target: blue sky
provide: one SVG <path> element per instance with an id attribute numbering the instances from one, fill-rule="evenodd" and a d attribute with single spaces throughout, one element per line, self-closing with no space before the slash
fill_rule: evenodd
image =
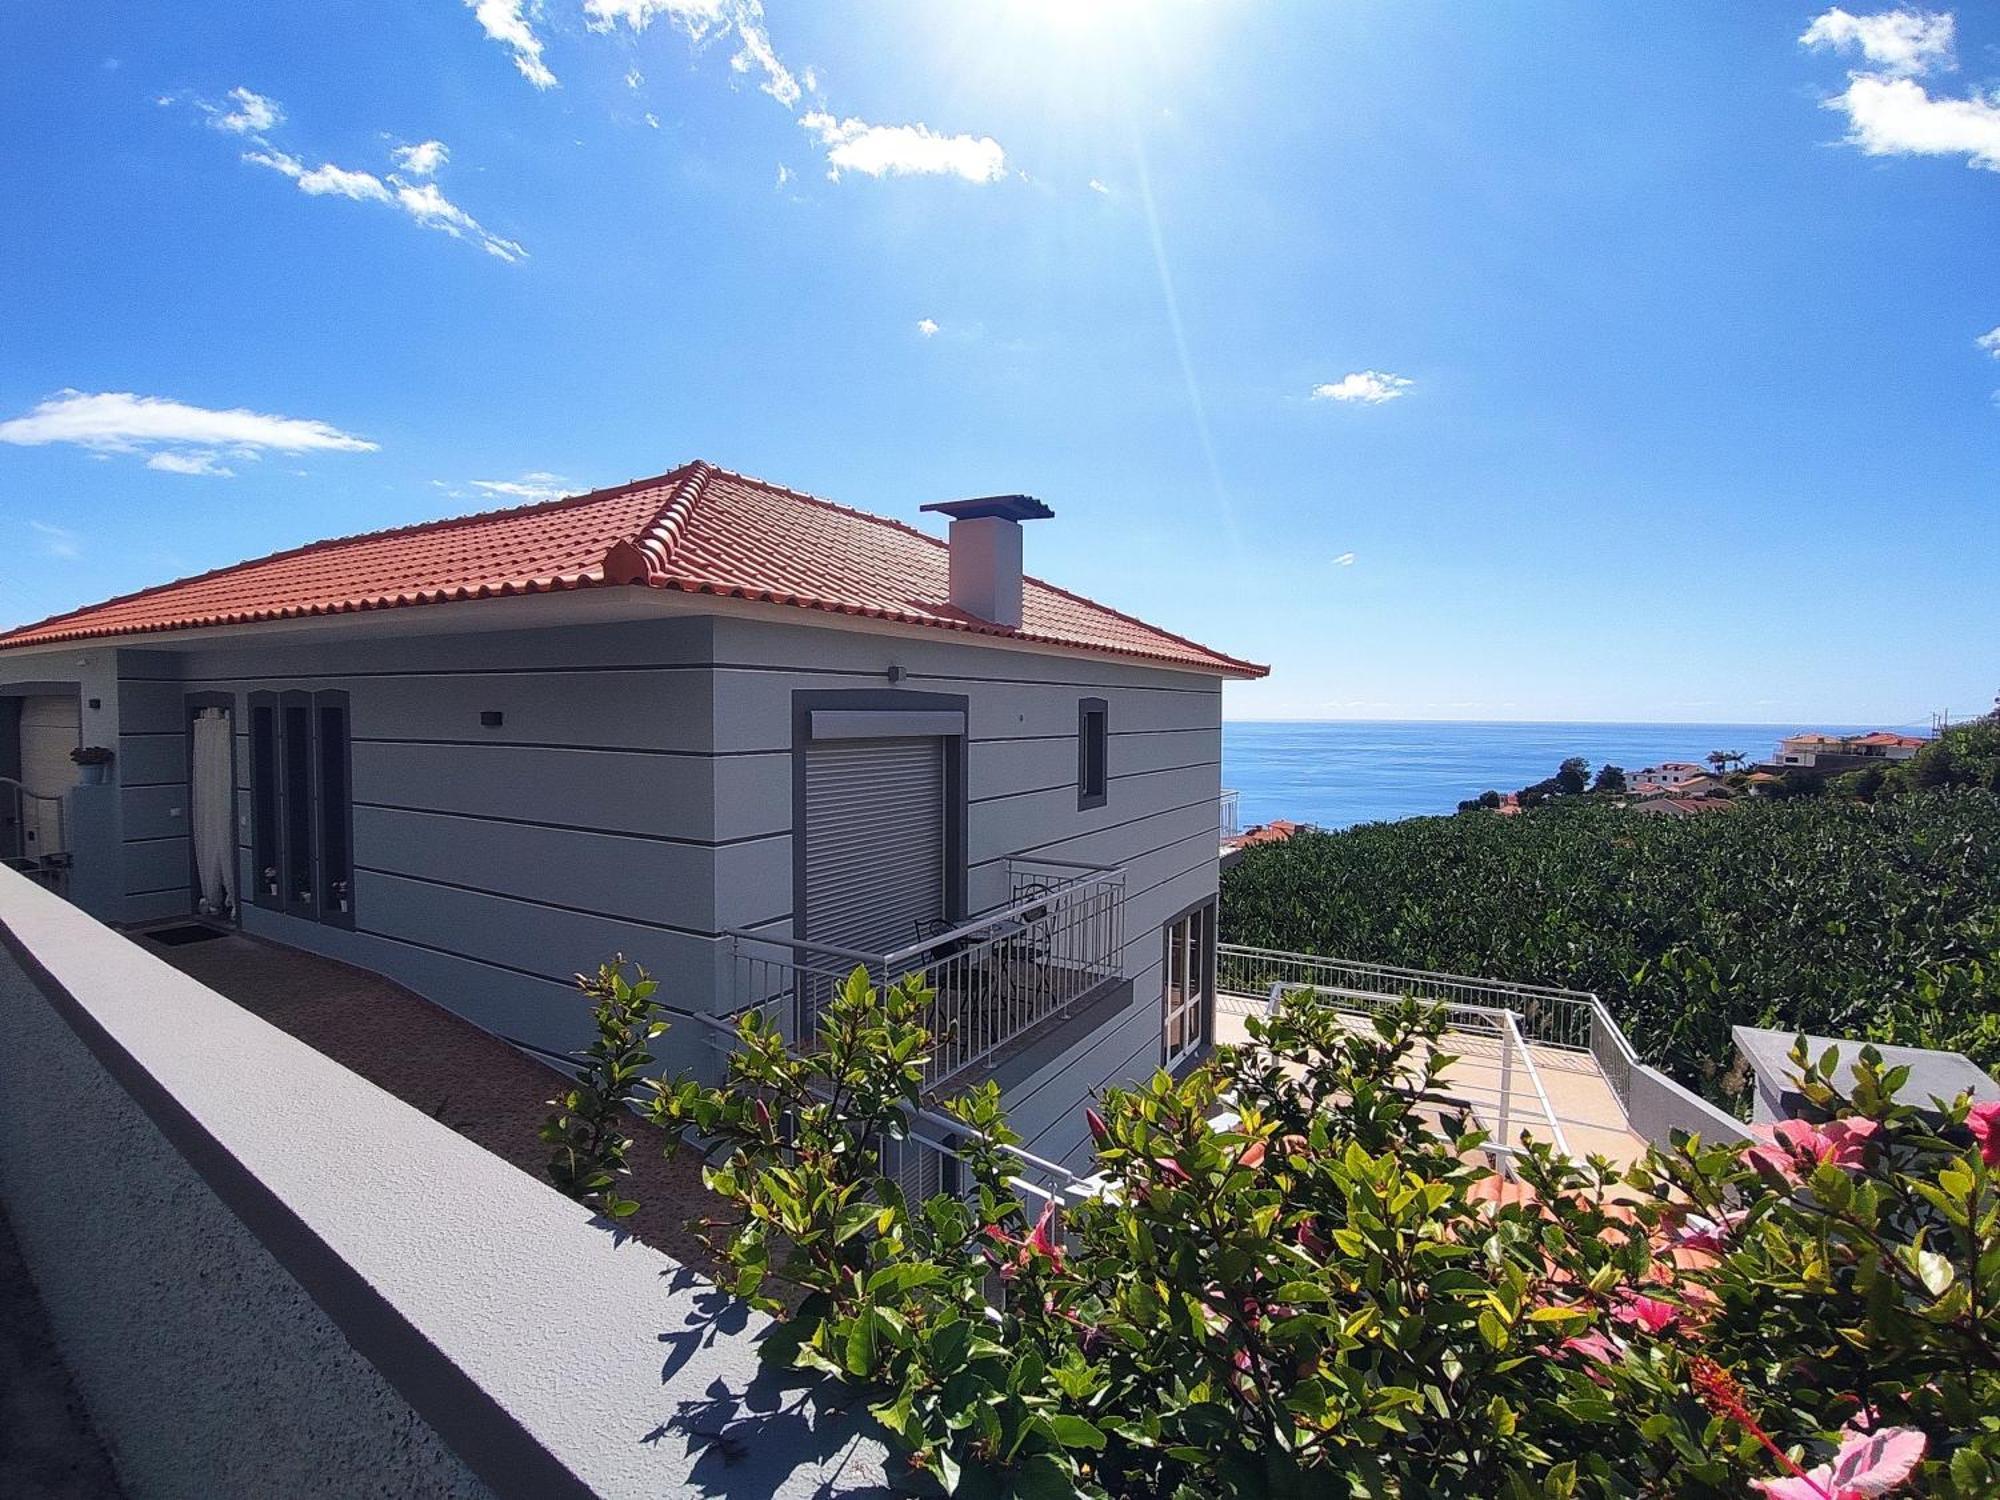
<path id="1" fill-rule="evenodd" d="M 1007 489 L 1038 493 L 1058 514 L 1029 532 L 1032 570 L 1275 669 L 1269 682 L 1229 689 L 1231 716 L 1914 722 L 1938 707 L 1977 712 L 2000 686 L 1999 412 L 2000 318 L 2000 15 L 1779 5 L 1465 5 L 1394 0 L 974 0 L 795 4 L 724 0 L 126 5 L 16 2 L 0 14 L 0 296 L 0 620 L 17 621 L 298 542 L 653 474 L 695 455 L 905 519 L 927 500 Z"/>

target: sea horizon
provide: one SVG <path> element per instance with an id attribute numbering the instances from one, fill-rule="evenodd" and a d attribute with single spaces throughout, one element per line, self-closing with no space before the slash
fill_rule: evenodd
<path id="1" fill-rule="evenodd" d="M 1459 801 L 1490 789 L 1506 793 L 1553 775 L 1563 758 L 1581 754 L 1595 770 L 1609 761 L 1629 772 L 1666 760 L 1702 762 L 1711 750 L 1741 751 L 1753 761 L 1770 759 L 1781 735 L 1811 728 L 1833 733 L 1859 733 L 1874 729 L 1928 731 L 1928 724 L 1775 722 L 1381 719 L 1266 719 L 1224 719 L 1222 783 L 1239 794 L 1239 822 L 1244 826 L 1283 819 L 1337 829 L 1361 823 L 1454 813 Z"/>

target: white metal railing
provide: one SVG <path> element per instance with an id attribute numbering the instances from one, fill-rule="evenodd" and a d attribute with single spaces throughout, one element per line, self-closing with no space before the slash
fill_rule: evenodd
<path id="1" fill-rule="evenodd" d="M 16 867 L 30 878 L 53 888 L 60 888 L 69 854 L 66 823 L 65 798 L 32 792 L 17 778 L 0 777 L 0 817 L 11 822 L 15 847 L 11 858 Z"/>
<path id="2" fill-rule="evenodd" d="M 1485 1008 L 1511 1013 L 1522 1049 L 1532 1046 L 1589 1054 L 1622 1111 L 1629 1113 L 1633 1072 L 1639 1063 L 1635 1051 L 1609 1012 L 1594 994 L 1556 987 L 1433 972 L 1324 956 L 1224 944 L 1218 946 L 1218 1001 L 1239 1011 L 1267 1004 L 1274 985 L 1287 989 L 1308 988 L 1345 996 L 1355 1004 L 1408 998 L 1463 1009 L 1469 1014 Z"/>
<path id="3" fill-rule="evenodd" d="M 824 1005 L 857 967 L 880 987 L 915 976 L 937 995 L 931 1025 L 936 1044 L 924 1080 L 932 1088 L 990 1058 L 1018 1036 L 1060 1016 L 1122 972 L 1124 888 L 1122 871 L 1058 860 L 1011 859 L 1008 903 L 888 953 L 873 953 L 805 939 L 732 931 L 730 1011 L 764 1006 L 792 1044 L 812 1045 Z"/>
<path id="4" fill-rule="evenodd" d="M 1241 833 L 1240 808 L 1240 793 L 1233 789 L 1222 789 L 1219 798 L 1219 833 L 1222 838 L 1234 837 Z"/>
<path id="5" fill-rule="evenodd" d="M 1434 1002 L 1444 1011 L 1451 1038 L 1450 1049 L 1463 1057 L 1475 1053 L 1480 1064 L 1490 1062 L 1494 1078 L 1485 1082 L 1483 1069 L 1459 1069 L 1446 1078 L 1438 1104 L 1463 1104 L 1490 1123 L 1488 1150 L 1505 1157 L 1518 1154 L 1524 1129 L 1543 1130 L 1560 1153 L 1571 1154 L 1563 1117 L 1557 1113 L 1520 1026 L 1518 1013 L 1506 1008 L 1454 1002 Z M 1402 995 L 1274 980 L 1264 1000 L 1234 994 L 1239 1009 L 1272 1009 L 1295 997 L 1310 996 L 1326 1001 L 1333 1009 L 1357 1016 L 1371 1016 L 1403 1001 Z"/>
<path id="6" fill-rule="evenodd" d="M 963 1197 L 973 1190 L 969 1173 L 962 1169 L 967 1128 L 944 1113 L 921 1107 L 906 1111 L 906 1132 L 902 1139 L 877 1142 L 883 1175 L 894 1179 L 912 1204 L 943 1192 Z M 1007 1183 L 1029 1207 L 1031 1218 L 1039 1215 L 1043 1207 L 1053 1203 L 1058 1216 L 1077 1190 L 1078 1176 L 1063 1165 L 1013 1145 L 1000 1148 L 1018 1167 Z M 721 1058 L 736 1050 L 741 1012 L 731 1016 L 711 1015 L 663 1006 L 676 1022 L 692 1022 L 701 1027 L 704 1043 Z M 780 1020 L 789 1014 L 789 1004 L 767 1003 L 767 1019 Z"/>

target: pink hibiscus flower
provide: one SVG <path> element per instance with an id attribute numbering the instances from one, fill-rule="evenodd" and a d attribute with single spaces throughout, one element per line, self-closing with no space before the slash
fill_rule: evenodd
<path id="1" fill-rule="evenodd" d="M 1671 1303 L 1639 1293 L 1628 1287 L 1619 1290 L 1610 1314 L 1614 1322 L 1640 1327 L 1650 1334 L 1657 1335 L 1672 1327 L 1679 1319 L 1679 1310 Z"/>
<path id="2" fill-rule="evenodd" d="M 1697 1214 L 1690 1214 L 1672 1237 L 1674 1248 L 1721 1254 L 1727 1247 L 1728 1242 L 1745 1215 L 1740 1211 L 1725 1211 L 1713 1219 Z"/>
<path id="3" fill-rule="evenodd" d="M 1849 1170 L 1861 1166 L 1869 1143 L 1881 1128 L 1875 1121 L 1858 1118 L 1836 1120 L 1821 1128 L 1801 1119 L 1783 1120 L 1772 1126 L 1759 1126 L 1755 1132 L 1760 1144 L 1747 1151 L 1746 1158 L 1763 1173 L 1794 1184 L 1815 1167 L 1826 1162 Z"/>
<path id="4" fill-rule="evenodd" d="M 2000 1101 L 1989 1101 L 1974 1105 L 1969 1112 L 1967 1124 L 1980 1150 L 1982 1159 L 1988 1167 L 2000 1167 Z"/>
<path id="5" fill-rule="evenodd" d="M 1563 1352 L 1576 1354 L 1595 1364 L 1611 1364 L 1616 1362 L 1620 1355 L 1620 1347 L 1608 1336 L 1602 1332 L 1594 1330 L 1585 1334 L 1571 1337 L 1565 1340 L 1561 1347 Z"/>
<path id="6" fill-rule="evenodd" d="M 1927 1447 L 1927 1436 L 1917 1428 L 1891 1428 L 1871 1433 L 1849 1432 L 1831 1462 L 1785 1478 L 1756 1480 L 1753 1486 L 1772 1500 L 1875 1500 L 1903 1484 L 1922 1461 Z"/>

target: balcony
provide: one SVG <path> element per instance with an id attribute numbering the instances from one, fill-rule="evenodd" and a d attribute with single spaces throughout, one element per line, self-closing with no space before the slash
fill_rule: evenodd
<path id="1" fill-rule="evenodd" d="M 761 1008 L 794 1045 L 811 1045 L 819 1030 L 819 1015 L 840 984 L 859 966 L 878 987 L 913 975 L 935 992 L 934 1050 L 923 1081 L 931 1089 L 992 1060 L 1019 1037 L 1069 1014 L 1121 975 L 1124 940 L 1123 870 L 1025 857 L 1008 862 L 1009 901 L 890 953 L 871 953 L 807 940 L 731 931 L 730 1015 Z"/>

